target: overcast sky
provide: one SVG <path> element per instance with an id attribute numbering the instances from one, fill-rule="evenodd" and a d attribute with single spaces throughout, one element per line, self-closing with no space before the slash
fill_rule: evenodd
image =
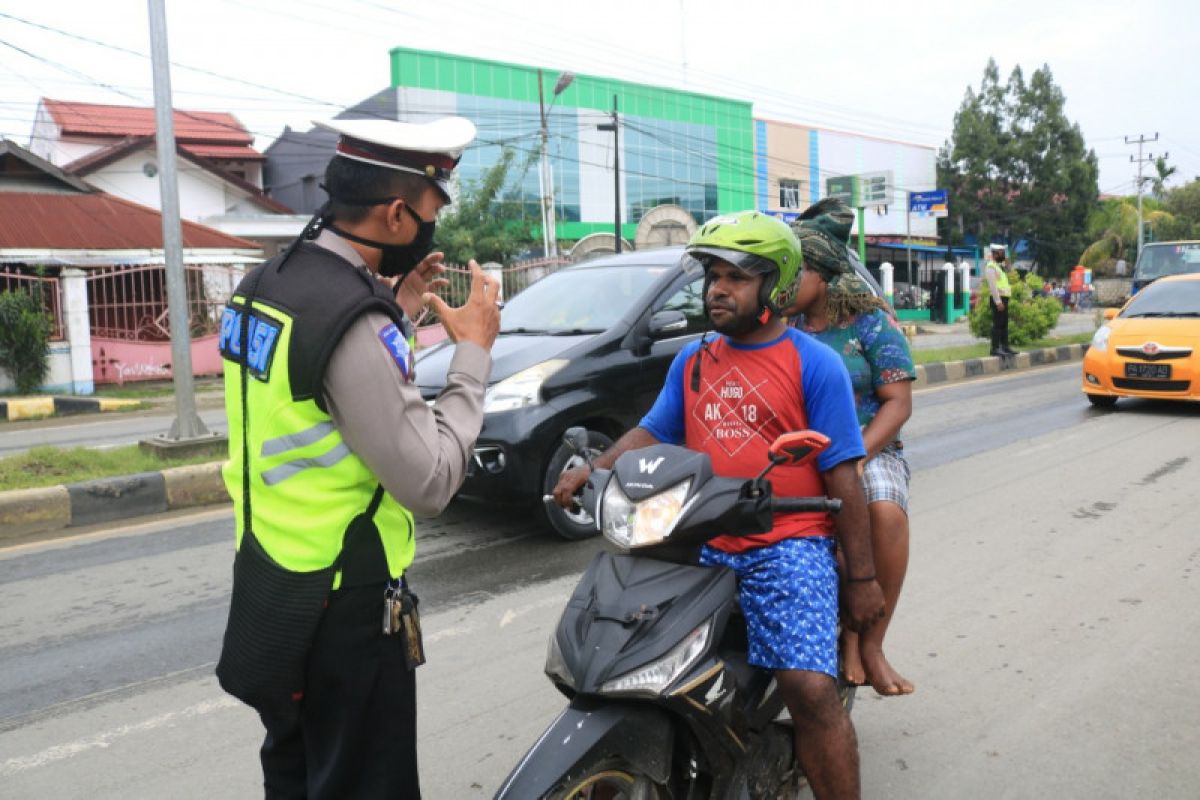
<path id="1" fill-rule="evenodd" d="M 1047 63 L 1067 99 L 1066 112 L 1099 156 L 1101 192 L 1131 193 L 1135 168 L 1125 136 L 1160 134 L 1147 152 L 1168 153 L 1184 181 L 1200 175 L 1200 3 L 1195 0 L 965 0 L 818 2 L 811 0 L 610 0 L 604 4 L 563 0 L 429 0 L 421 3 L 368 0 L 168 0 L 166 9 L 175 107 L 233 112 L 256 136 L 256 147 L 265 148 L 287 124 L 305 128 L 313 117 L 329 116 L 389 85 L 389 47 L 416 47 L 676 87 L 753 101 L 756 115 L 932 145 L 945 142 L 967 86 L 978 86 L 989 55 L 996 58 L 1004 78 L 1018 64 L 1027 74 Z M 0 0 L 0 134 L 27 146 L 37 98 L 148 105 L 153 102 L 147 5 L 143 0 Z M 91 43 L 26 24 L 33 23 L 103 44 Z"/>

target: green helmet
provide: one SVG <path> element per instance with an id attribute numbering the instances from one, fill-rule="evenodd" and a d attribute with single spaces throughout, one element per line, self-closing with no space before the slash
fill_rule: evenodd
<path id="1" fill-rule="evenodd" d="M 789 226 L 777 218 L 755 211 L 744 211 L 715 217 L 702 225 L 692 236 L 686 247 L 686 253 L 706 270 L 713 259 L 723 260 L 753 275 L 765 275 L 759 302 L 768 307 L 776 298 L 782 288 L 790 286 L 798 273 L 801 263 L 801 244 Z"/>

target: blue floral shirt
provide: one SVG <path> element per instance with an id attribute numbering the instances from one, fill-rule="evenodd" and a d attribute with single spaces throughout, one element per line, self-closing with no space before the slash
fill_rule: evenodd
<path id="1" fill-rule="evenodd" d="M 840 326 L 830 326 L 820 332 L 807 329 L 802 316 L 796 321 L 797 327 L 830 347 L 840 355 L 849 373 L 855 398 L 857 415 L 860 426 L 865 427 L 874 417 L 882 404 L 875 388 L 885 384 L 916 379 L 916 374 L 908 341 L 895 320 L 883 310 L 873 309 Z"/>

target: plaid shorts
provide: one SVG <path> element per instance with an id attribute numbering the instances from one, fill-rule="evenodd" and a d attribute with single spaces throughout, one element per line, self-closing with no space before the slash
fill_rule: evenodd
<path id="1" fill-rule="evenodd" d="M 814 536 L 788 539 L 741 553 L 727 553 L 708 546 L 703 547 L 701 563 L 708 566 L 725 566 L 734 570 L 738 579 L 739 601 L 746 620 L 749 645 L 748 662 L 766 669 L 809 670 L 837 677 L 838 579 L 834 538 Z"/>
<path id="2" fill-rule="evenodd" d="M 888 445 L 873 458 L 865 463 L 863 475 L 863 486 L 867 503 L 882 502 L 892 502 L 899 506 L 907 513 L 909 496 L 910 470 L 902 450 L 894 445 Z"/>

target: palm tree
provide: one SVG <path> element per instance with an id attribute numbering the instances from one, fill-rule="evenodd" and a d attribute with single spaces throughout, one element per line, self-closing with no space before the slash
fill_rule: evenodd
<path id="1" fill-rule="evenodd" d="M 1157 199 L 1162 200 L 1165 196 L 1166 190 L 1165 181 L 1177 172 L 1177 166 L 1168 166 L 1166 162 L 1167 156 L 1165 155 L 1154 159 L 1154 165 L 1157 173 L 1157 177 L 1149 178 L 1151 185 L 1151 194 Z"/>

